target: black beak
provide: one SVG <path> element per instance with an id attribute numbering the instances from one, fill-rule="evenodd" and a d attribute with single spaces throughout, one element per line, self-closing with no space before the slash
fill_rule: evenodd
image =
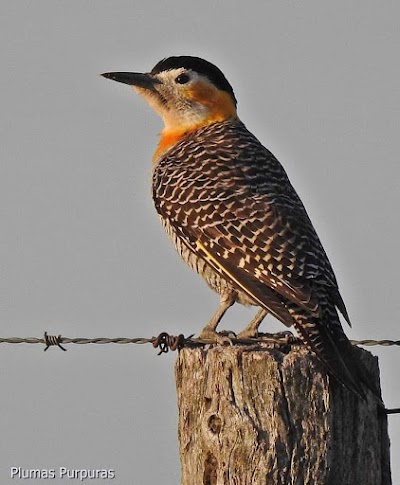
<path id="1" fill-rule="evenodd" d="M 105 78 L 130 85 L 139 87 L 153 91 L 155 91 L 155 85 L 161 82 L 156 78 L 150 74 L 142 73 L 118 72 L 109 72 L 101 74 Z"/>

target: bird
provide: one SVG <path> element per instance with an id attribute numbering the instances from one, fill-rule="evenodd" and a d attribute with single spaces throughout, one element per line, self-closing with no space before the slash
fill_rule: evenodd
<path id="1" fill-rule="evenodd" d="M 106 72 L 101 76 L 130 86 L 143 97 L 163 120 L 164 125 L 152 163 L 152 193 L 155 207 L 167 234 L 183 260 L 204 279 L 208 286 L 219 294 L 220 306 L 200 334 L 200 338 L 212 339 L 217 343 L 226 343 L 216 328 L 226 312 L 235 302 L 258 307 L 258 313 L 239 334 L 239 338 L 257 337 L 259 326 L 267 314 L 271 314 L 286 326 L 294 328 L 307 348 L 318 357 L 329 374 L 360 398 L 365 399 L 364 384 L 377 394 L 368 373 L 357 357 L 341 325 L 339 312 L 351 326 L 349 316 L 330 262 L 305 208 L 280 162 L 244 125 L 237 114 L 237 100 L 232 87 L 221 70 L 210 62 L 196 56 L 170 56 L 159 61 L 150 72 Z"/>

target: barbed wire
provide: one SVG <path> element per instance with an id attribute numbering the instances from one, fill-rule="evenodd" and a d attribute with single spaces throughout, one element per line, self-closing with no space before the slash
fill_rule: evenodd
<path id="1" fill-rule="evenodd" d="M 141 337 L 137 338 L 117 337 L 110 338 L 106 337 L 88 338 L 77 337 L 73 338 L 65 337 L 61 335 L 50 335 L 44 331 L 44 336 L 40 338 L 34 337 L 0 337 L 0 344 L 4 343 L 9 344 L 40 344 L 45 345 L 45 351 L 51 346 L 57 346 L 66 352 L 66 350 L 62 345 L 73 344 L 81 345 L 92 344 L 98 344 L 102 345 L 107 344 L 152 344 L 154 348 L 159 348 L 161 353 L 166 353 L 170 350 L 176 350 L 188 346 L 200 346 L 214 344 L 216 340 L 208 339 L 196 338 L 192 335 L 186 337 L 182 334 L 175 336 L 170 335 L 163 331 L 159 336 L 148 338 Z M 295 337 L 289 332 L 285 332 L 282 334 L 261 334 L 256 338 L 238 338 L 233 334 L 226 334 L 227 340 L 233 344 L 252 345 L 259 343 L 267 343 L 279 345 L 302 345 L 301 340 Z M 400 346 L 400 340 L 393 340 L 385 339 L 381 340 L 365 339 L 363 340 L 351 340 L 352 345 L 373 346 Z"/>
<path id="2" fill-rule="evenodd" d="M 187 347 L 202 346 L 216 343 L 215 340 L 209 339 L 193 338 L 194 334 L 186 337 L 182 334 L 176 336 L 170 335 L 165 332 L 160 333 L 157 337 L 145 338 L 131 338 L 121 337 L 107 338 L 103 337 L 93 338 L 70 338 L 60 335 L 50 335 L 45 331 L 43 338 L 29 337 L 16 337 L 0 338 L 0 343 L 11 344 L 40 344 L 45 345 L 44 352 L 51 346 L 58 346 L 61 350 L 66 351 L 62 344 L 76 344 L 80 345 L 91 344 L 144 344 L 151 343 L 153 347 L 159 349 L 158 355 L 166 353 L 170 350 L 174 351 Z M 284 332 L 277 334 L 261 334 L 256 338 L 241 339 L 232 334 L 223 335 L 227 343 L 245 345 L 270 344 L 282 346 L 295 345 L 303 345 L 302 341 L 289 332 Z M 364 340 L 351 340 L 352 345 L 373 346 L 400 346 L 400 340 L 380 340 L 366 339 Z M 400 414 L 400 408 L 385 409 L 385 414 Z"/>

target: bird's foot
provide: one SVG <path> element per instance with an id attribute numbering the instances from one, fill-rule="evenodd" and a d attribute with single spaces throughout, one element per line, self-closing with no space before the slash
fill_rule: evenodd
<path id="1" fill-rule="evenodd" d="M 209 329 L 207 327 L 203 329 L 198 338 L 200 339 L 209 340 L 211 344 L 226 345 L 233 345 L 232 338 L 236 338 L 236 335 L 232 332 L 223 331 L 221 332 L 216 332 L 215 330 Z"/>
<path id="2" fill-rule="evenodd" d="M 246 328 L 237 335 L 237 338 L 240 339 L 254 339 L 258 337 L 258 330 L 256 329 L 252 329 Z"/>

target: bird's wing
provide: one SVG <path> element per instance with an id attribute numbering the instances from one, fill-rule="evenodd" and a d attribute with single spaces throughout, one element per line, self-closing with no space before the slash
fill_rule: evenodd
<path id="1" fill-rule="evenodd" d="M 245 212 L 237 199 L 238 207 L 230 207 L 230 215 L 225 215 L 223 221 L 214 220 L 208 224 L 203 220 L 198 224 L 192 224 L 179 229 L 184 238 L 191 240 L 195 251 L 234 284 L 263 306 L 268 308 L 271 292 L 266 292 L 267 288 L 286 299 L 295 303 L 317 317 L 320 313 L 320 303 L 313 291 L 312 280 L 306 276 L 308 249 L 309 244 L 306 238 L 288 224 L 278 220 L 276 216 L 269 211 L 265 201 L 248 201 Z M 217 214 L 226 214 L 227 203 L 218 203 L 215 207 Z"/>
<path id="2" fill-rule="evenodd" d="M 284 304 L 285 299 L 292 301 L 313 315 L 318 316 L 320 312 L 319 302 L 313 291 L 313 275 L 320 276 L 317 272 L 321 268 L 315 264 L 316 255 L 312 253 L 310 238 L 313 234 L 313 228 L 294 214 L 285 220 L 277 211 L 276 207 L 272 208 L 268 196 L 257 196 L 247 193 L 228 193 L 220 191 L 219 195 L 211 204 L 196 200 L 186 200 L 184 204 L 167 204 L 162 215 L 168 218 L 178 236 L 193 251 L 205 260 L 235 286 L 247 293 L 249 297 L 272 312 L 284 323 L 290 325 L 286 310 L 278 311 Z M 322 248 L 319 248 L 321 258 L 325 257 Z M 271 303 L 276 307 L 271 310 Z M 283 297 L 278 299 L 276 293 Z"/>

